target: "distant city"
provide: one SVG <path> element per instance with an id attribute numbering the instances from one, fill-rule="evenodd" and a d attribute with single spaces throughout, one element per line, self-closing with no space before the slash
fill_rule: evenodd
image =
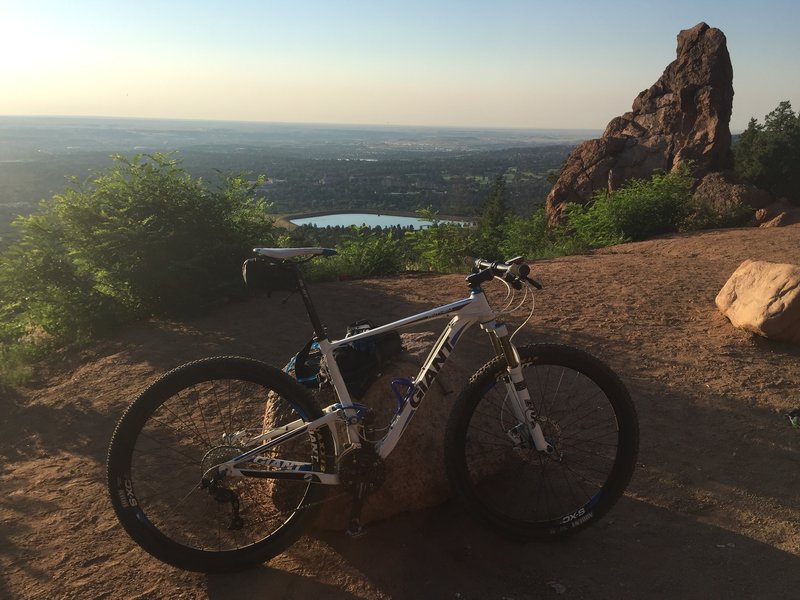
<path id="1" fill-rule="evenodd" d="M 447 215 L 470 216 L 498 176 L 504 178 L 512 208 L 523 212 L 542 201 L 549 187 L 547 173 L 557 170 L 570 150 L 582 140 L 600 136 L 600 130 L 493 129 L 226 122 L 75 117 L 0 117 L 0 239 L 6 241 L 14 237 L 9 223 L 19 214 L 29 214 L 41 201 L 63 191 L 74 176 L 79 182 L 112 164 L 111 154 L 130 156 L 140 153 L 173 152 L 188 172 L 213 183 L 227 173 L 263 174 L 269 178 L 262 191 L 277 214 L 351 209 L 412 211 L 429 206 Z"/>

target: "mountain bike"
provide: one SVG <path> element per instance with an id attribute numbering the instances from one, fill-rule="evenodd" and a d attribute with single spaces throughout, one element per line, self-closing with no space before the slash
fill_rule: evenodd
<path id="1" fill-rule="evenodd" d="M 618 501 L 633 474 L 639 438 L 637 414 L 624 384 L 604 363 L 580 349 L 554 344 L 515 345 L 507 325 L 499 318 L 533 299 L 533 291 L 542 286 L 530 276 L 530 267 L 519 257 L 505 262 L 478 260 L 466 281 L 469 297 L 337 340 L 330 339 L 318 315 L 301 272 L 299 263 L 336 253 L 324 248 L 257 248 L 245 265 L 250 282 L 260 281 L 270 288 L 300 292 L 336 401 L 321 407 L 308 389 L 281 370 L 254 359 L 224 356 L 200 360 L 175 368 L 147 388 L 126 410 L 113 433 L 108 455 L 108 487 L 114 510 L 127 533 L 151 555 L 178 568 L 202 571 L 235 570 L 259 564 L 283 551 L 300 536 L 333 485 L 352 497 L 349 534 L 361 534 L 360 513 L 365 499 L 389 477 L 385 462 L 423 403 L 434 380 L 469 326 L 477 325 L 488 334 L 495 356 L 471 376 L 458 397 L 443 433 L 447 474 L 455 494 L 473 514 L 505 536 L 523 541 L 560 539 L 592 525 Z M 414 379 L 392 381 L 398 405 L 388 426 L 376 434 L 370 407 L 353 400 L 334 357 L 336 348 L 437 319 L 448 321 Z M 482 286 L 494 280 L 507 287 L 505 306 L 492 310 Z"/>

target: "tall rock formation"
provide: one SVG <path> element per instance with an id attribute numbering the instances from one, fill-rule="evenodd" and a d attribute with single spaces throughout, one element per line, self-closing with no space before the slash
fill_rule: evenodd
<path id="1" fill-rule="evenodd" d="M 691 159 L 695 176 L 700 177 L 708 173 L 732 168 L 731 137 L 729 126 L 733 100 L 732 69 L 724 33 L 701 22 L 693 28 L 681 31 L 677 38 L 677 56 L 654 85 L 639 94 L 634 101 L 631 111 L 613 119 L 607 126 L 601 138 L 584 142 L 571 153 L 546 201 L 546 209 L 552 221 L 557 221 L 566 202 L 586 203 L 597 190 L 613 191 L 630 178 L 649 178 L 654 170 L 670 171 Z"/>

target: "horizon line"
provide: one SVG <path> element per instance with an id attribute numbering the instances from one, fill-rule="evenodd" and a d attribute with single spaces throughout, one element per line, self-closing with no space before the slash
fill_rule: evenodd
<path id="1" fill-rule="evenodd" d="M 0 119 L 69 119 L 136 121 L 174 121 L 188 123 L 221 123 L 271 125 L 293 125 L 339 127 L 390 128 L 445 129 L 472 130 L 499 130 L 520 131 L 520 130 L 602 132 L 604 127 L 591 128 L 554 126 L 548 127 L 520 126 L 462 125 L 451 125 L 380 123 L 335 122 L 325 121 L 281 121 L 184 117 L 119 116 L 104 115 L 54 114 L 0 114 Z"/>
<path id="2" fill-rule="evenodd" d="M 184 117 L 121 116 L 106 115 L 52 114 L 0 114 L 0 119 L 72 119 L 134 121 L 173 121 L 187 123 L 224 123 L 237 124 L 318 126 L 322 127 L 389 128 L 443 129 L 464 130 L 509 131 L 552 131 L 575 132 L 599 132 L 603 132 L 606 126 L 594 128 L 553 126 L 547 127 L 523 126 L 458 125 L 436 125 L 385 123 L 332 122 L 328 121 L 281 121 Z M 744 129 L 732 128 L 728 125 L 732 135 L 737 135 L 743 133 Z"/>

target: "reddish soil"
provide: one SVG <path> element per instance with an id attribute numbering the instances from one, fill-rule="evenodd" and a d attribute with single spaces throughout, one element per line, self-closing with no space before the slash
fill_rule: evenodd
<path id="1" fill-rule="evenodd" d="M 104 459 L 112 428 L 127 404 L 158 374 L 190 359 L 220 353 L 254 356 L 279 365 L 307 338 L 310 329 L 295 298 L 284 306 L 277 297 L 234 304 L 193 323 L 147 323 L 131 329 L 78 355 L 55 356 L 30 385 L 2 397 L 0 435 L 0 598 L 267 598 L 404 599 L 651 598 L 774 598 L 795 596 L 800 586 L 800 433 L 791 429 L 784 414 L 800 405 L 800 347 L 764 340 L 733 328 L 714 306 L 715 295 L 742 260 L 750 258 L 800 264 L 800 227 L 716 231 L 618 246 L 587 255 L 537 262 L 533 268 L 544 284 L 533 319 L 521 335 L 528 340 L 557 341 L 587 348 L 613 366 L 630 388 L 642 422 L 639 464 L 626 496 L 600 523 L 563 543 L 519 545 L 502 540 L 473 521 L 453 502 L 370 525 L 368 535 L 356 541 L 336 532 L 311 532 L 283 554 L 258 569 L 230 575 L 206 575 L 179 571 L 160 563 L 136 547 L 119 527 L 106 495 Z M 357 318 L 393 319 L 464 295 L 463 275 L 416 275 L 319 285 L 315 288 L 322 315 L 335 333 Z M 477 363 L 475 351 L 463 357 Z"/>

